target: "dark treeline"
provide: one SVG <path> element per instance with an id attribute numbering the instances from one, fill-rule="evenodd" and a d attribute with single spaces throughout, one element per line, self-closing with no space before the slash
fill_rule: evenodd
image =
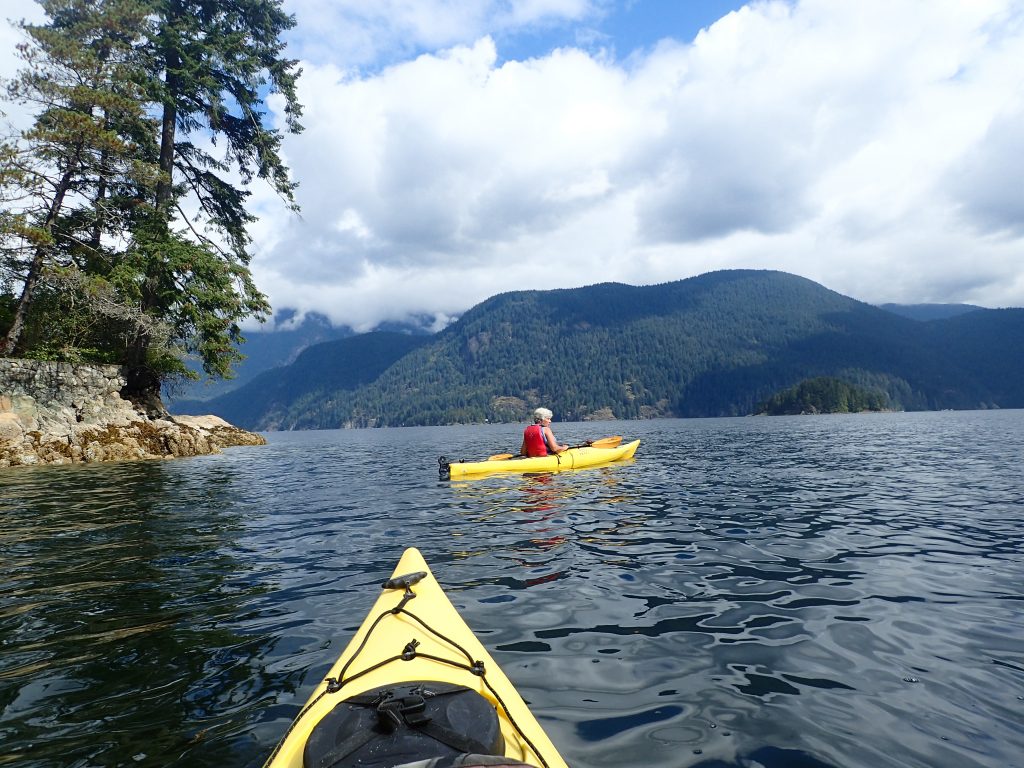
<path id="1" fill-rule="evenodd" d="M 867 411 L 881 411 L 886 409 L 888 397 L 882 392 L 865 389 L 833 377 L 818 377 L 803 382 L 774 395 L 759 405 L 756 410 L 756 414 L 779 415 L 840 413 L 855 413 Z"/>
<path id="2" fill-rule="evenodd" d="M 1019 351 L 1024 334 L 1024 310 L 981 310 L 932 322 L 920 322 L 850 299 L 805 279 L 779 272 L 737 270 L 711 273 L 686 280 L 648 287 L 606 284 L 566 290 L 513 292 L 492 297 L 434 336 L 414 341 L 400 334 L 377 336 L 372 344 L 374 365 L 366 365 L 355 337 L 307 349 L 302 365 L 317 375 L 297 375 L 281 368 L 257 386 L 276 391 L 273 411 L 263 408 L 251 385 L 200 405 L 251 429 L 301 429 L 522 421 L 536 405 L 547 405 L 563 420 L 747 415 L 776 394 L 810 379 L 830 377 L 878 398 L 893 410 L 1024 407 L 1024 368 Z"/>

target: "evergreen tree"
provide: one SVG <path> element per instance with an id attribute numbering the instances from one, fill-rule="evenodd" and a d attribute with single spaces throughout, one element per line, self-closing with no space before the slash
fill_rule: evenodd
<path id="1" fill-rule="evenodd" d="M 0 287 L 8 294 L 0 313 L 6 327 L 2 353 L 40 354 L 40 340 L 26 337 L 34 301 L 50 312 L 65 312 L 69 306 L 95 322 L 68 324 L 68 338 L 82 347 L 84 326 L 111 360 L 128 365 L 128 395 L 157 407 L 161 380 L 174 374 L 189 375 L 181 357 L 197 351 L 208 374 L 227 377 L 241 338 L 238 322 L 249 316 L 263 317 L 270 307 L 251 279 L 246 186 L 255 178 L 267 181 L 294 210 L 293 184 L 279 154 L 282 135 L 265 123 L 264 98 L 275 91 L 285 96 L 287 130 L 300 131 L 296 62 L 281 58 L 281 34 L 295 24 L 275 0 L 42 0 L 48 23 L 21 25 L 29 40 L 20 48 L 27 67 L 8 87 L 8 97 L 38 109 L 34 127 L 0 149 L 6 162 L 0 180 L 5 203 L 0 220 Z M 203 147 L 220 145 L 225 149 L 219 158 Z M 69 358 L 68 345 L 55 356 Z"/>
<path id="2" fill-rule="evenodd" d="M 199 352 L 205 372 L 222 377 L 230 374 L 230 364 L 240 357 L 236 345 L 241 339 L 238 321 L 251 315 L 263 319 L 270 306 L 250 278 L 247 227 L 254 219 L 244 206 L 249 192 L 236 186 L 227 176 L 236 171 L 246 185 L 255 177 L 269 182 L 294 210 L 294 185 L 279 154 L 282 135 L 264 123 L 264 89 L 284 95 L 287 130 L 298 133 L 301 108 L 296 98 L 297 62 L 281 58 L 281 36 L 295 21 L 281 10 L 280 0 L 154 0 L 155 34 L 146 41 L 151 70 L 148 87 L 161 112 L 158 164 L 162 173 L 155 194 L 156 216 L 136 232 L 132 259 L 142 277 L 137 296 L 144 311 L 167 318 L 192 351 Z M 157 390 L 164 365 L 151 359 L 151 338 L 140 332 L 131 345 L 129 389 L 141 398 Z M 219 160 L 202 147 L 205 141 L 225 143 L 224 157 Z M 181 205 L 185 199 L 198 206 L 199 214 L 190 222 Z"/>
<path id="3" fill-rule="evenodd" d="M 886 397 L 883 393 L 866 389 L 853 385 L 834 377 L 818 377 L 803 381 L 792 387 L 776 394 L 759 404 L 756 409 L 756 413 L 774 415 L 820 413 L 854 413 L 866 411 L 880 411 L 886 408 Z"/>
<path id="4" fill-rule="evenodd" d="M 117 258 L 109 244 L 125 230 L 123 195 L 136 196 L 139 189 L 154 189 L 159 168 L 144 160 L 145 144 L 153 132 L 138 83 L 141 70 L 134 42 L 146 22 L 145 9 L 133 0 L 110 0 L 100 3 L 77 0 L 44 0 L 43 7 L 51 21 L 46 25 L 21 25 L 28 38 L 18 49 L 26 65 L 16 78 L 5 84 L 8 98 L 37 110 L 33 125 L 5 146 L 0 185 L 3 207 L 0 217 L 0 244 L 3 266 L 3 288 L 14 296 L 0 354 L 33 351 L 46 344 L 59 348 L 76 340 L 40 330 L 75 312 L 107 306 L 92 299 L 112 294 L 105 280 Z M 151 325 L 139 313 L 115 312 L 121 323 Z M 25 338 L 37 298 L 43 300 L 34 320 L 38 338 Z M 78 296 L 79 302 L 60 301 L 61 296 Z"/>

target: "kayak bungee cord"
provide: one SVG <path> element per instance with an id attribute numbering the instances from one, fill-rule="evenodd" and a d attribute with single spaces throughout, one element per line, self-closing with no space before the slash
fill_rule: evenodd
<path id="1" fill-rule="evenodd" d="M 419 657 L 465 670 L 478 677 L 500 706 L 515 731 L 542 764 L 538 768 L 551 768 L 540 751 L 519 725 L 497 690 L 488 681 L 483 661 L 473 659 L 471 654 L 455 641 L 432 627 L 417 615 L 406 609 L 406 605 L 417 596 L 410 588 L 428 575 L 424 570 L 390 579 L 381 585 L 384 590 L 404 588 L 404 592 L 398 605 L 383 612 L 375 618 L 358 647 L 340 671 L 337 678 L 331 677 L 325 678 L 326 688 L 307 704 L 290 725 L 264 764 L 264 768 L 272 763 L 290 734 L 302 719 L 324 696 L 339 692 L 345 685 L 395 661 L 408 661 Z M 383 660 L 346 678 L 346 672 L 366 646 L 378 625 L 390 615 L 404 615 L 414 620 L 427 631 L 456 649 L 468 660 L 469 664 L 416 651 L 419 641 L 414 638 L 406 644 L 401 653 Z"/>

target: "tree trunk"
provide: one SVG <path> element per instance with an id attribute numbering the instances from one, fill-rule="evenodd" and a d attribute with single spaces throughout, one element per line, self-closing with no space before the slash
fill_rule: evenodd
<path id="1" fill-rule="evenodd" d="M 150 418 L 165 418 L 169 415 L 160 397 L 161 385 L 161 379 L 147 366 L 143 364 L 128 364 L 125 369 L 126 373 L 126 385 L 121 391 L 122 397 L 132 402 L 136 409 L 147 414 Z"/>
<path id="2" fill-rule="evenodd" d="M 170 48 L 165 53 L 165 87 L 169 96 L 163 104 L 159 165 L 161 173 L 156 190 L 156 206 L 158 218 L 166 225 L 170 222 L 170 207 L 173 200 L 173 180 L 177 110 L 174 98 L 177 87 L 177 70 L 180 66 L 180 60 L 176 51 Z M 160 399 L 161 379 L 147 364 L 147 354 L 152 340 L 148 332 L 140 330 L 130 342 L 127 355 L 126 370 L 127 383 L 121 394 L 137 407 L 155 417 L 166 416 L 167 412 Z M 147 283 L 151 278 L 147 275 L 141 288 L 141 312 L 147 312 L 155 302 L 152 298 L 152 289 Z"/>
<path id="3" fill-rule="evenodd" d="M 31 301 L 45 261 L 43 246 L 37 246 L 18 302 L 16 307 L 11 325 L 4 339 L 2 351 L 3 356 L 8 357 L 13 355 L 21 338 Z"/>
<path id="4" fill-rule="evenodd" d="M 159 166 L 162 175 L 158 182 L 156 196 L 156 206 L 159 214 L 169 220 L 169 207 L 172 197 L 177 109 L 174 99 L 177 89 L 177 72 L 180 62 L 176 51 L 168 50 L 165 57 L 166 61 L 165 87 L 170 96 L 163 104 Z"/>
<path id="5" fill-rule="evenodd" d="M 11 356 L 18 346 L 38 282 L 41 278 L 46 262 L 47 245 L 40 244 L 35 247 L 33 258 L 28 270 L 22 292 L 16 307 L 11 325 L 4 339 L 1 351 L 4 356 Z M 73 170 L 67 170 L 59 182 L 42 228 L 48 234 L 52 233 L 53 225 L 63 206 L 64 199 L 73 179 Z"/>

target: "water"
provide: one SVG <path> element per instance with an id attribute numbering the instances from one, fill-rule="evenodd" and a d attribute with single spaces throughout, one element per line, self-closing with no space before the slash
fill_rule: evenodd
<path id="1" fill-rule="evenodd" d="M 0 766 L 259 766 L 358 624 L 406 545 L 418 545 L 455 603 L 518 687 L 571 766 L 833 766 L 837 767 L 1024 765 L 1024 411 L 554 424 L 563 443 L 616 432 L 643 439 L 636 460 L 626 464 L 554 475 L 508 476 L 458 483 L 437 482 L 436 456 L 477 457 L 517 447 L 520 429 L 512 425 L 270 434 L 270 445 L 169 462 L 0 470 Z"/>

